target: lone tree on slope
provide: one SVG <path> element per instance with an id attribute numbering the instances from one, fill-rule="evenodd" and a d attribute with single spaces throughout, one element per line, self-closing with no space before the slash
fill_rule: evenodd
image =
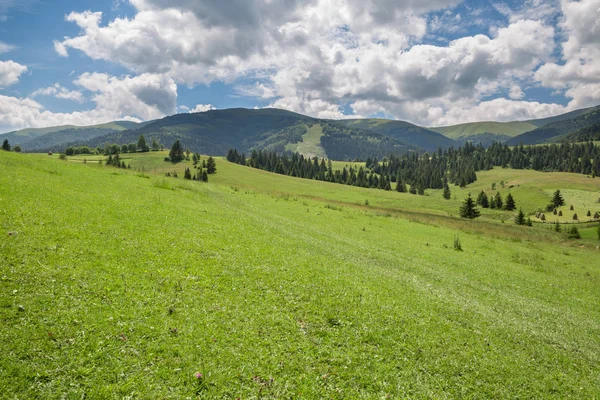
<path id="1" fill-rule="evenodd" d="M 526 223 L 525 215 L 524 214 L 521 208 L 519 211 L 519 212 L 515 218 L 515 223 L 518 225 L 525 225 Z"/>
<path id="2" fill-rule="evenodd" d="M 468 197 L 465 199 L 462 205 L 459 210 L 461 218 L 467 218 L 472 219 L 476 218 L 480 216 L 480 213 L 476 207 L 475 202 L 469 193 Z"/>
<path id="3" fill-rule="evenodd" d="M 516 209 L 516 205 L 513 196 L 509 193 L 506 198 L 505 203 L 505 207 L 504 205 L 505 210 L 510 211 L 512 211 Z"/>
<path id="4" fill-rule="evenodd" d="M 207 163 L 206 170 L 207 168 L 207 174 L 214 174 L 217 172 L 216 163 L 213 157 L 211 156 L 209 156 Z"/>
<path id="5" fill-rule="evenodd" d="M 565 204 L 564 199 L 561 194 L 559 189 L 558 191 L 558 189 L 554 192 L 552 201 L 554 208 L 557 208 L 564 205 Z"/>
<path id="6" fill-rule="evenodd" d="M 183 147 L 179 139 L 177 139 L 173 144 L 171 150 L 169 154 L 170 161 L 174 163 L 181 162 L 184 158 L 184 152 Z"/>
<path id="7" fill-rule="evenodd" d="M 8 139 L 4 139 L 2 146 L 2 149 L 6 151 L 11 151 L 11 145 L 9 143 Z"/>

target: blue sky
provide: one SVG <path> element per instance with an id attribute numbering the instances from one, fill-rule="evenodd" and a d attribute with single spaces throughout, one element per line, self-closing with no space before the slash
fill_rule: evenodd
<path id="1" fill-rule="evenodd" d="M 424 125 L 441 125 L 480 120 L 512 120 L 544 117 L 600 103 L 600 0 L 560 1 L 510 1 L 504 2 L 443 0 L 399 1 L 383 0 L 116 0 L 98 1 L 0 0 L 0 132 L 23 128 L 67 124 L 93 124 L 117 119 L 148 120 L 179 112 L 238 107 L 278 107 L 322 118 L 368 117 L 373 116 L 401 119 Z"/>

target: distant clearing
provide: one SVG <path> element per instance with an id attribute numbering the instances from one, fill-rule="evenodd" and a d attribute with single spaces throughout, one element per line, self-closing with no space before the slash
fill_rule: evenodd
<path id="1" fill-rule="evenodd" d="M 295 144 L 290 144 L 286 145 L 286 150 L 294 152 L 298 152 L 308 157 L 313 157 L 326 158 L 327 156 L 325 151 L 321 145 L 321 136 L 323 135 L 322 126 L 319 124 L 313 124 L 307 131 L 307 133 L 302 136 L 303 141 Z"/>

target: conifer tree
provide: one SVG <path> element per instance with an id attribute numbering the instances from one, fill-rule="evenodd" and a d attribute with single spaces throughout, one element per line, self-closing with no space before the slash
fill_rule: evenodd
<path id="1" fill-rule="evenodd" d="M 189 168 L 186 168 L 184 174 L 184 179 L 191 180 L 192 178 L 191 172 Z"/>
<path id="2" fill-rule="evenodd" d="M 445 182 L 443 192 L 443 198 L 447 200 L 449 200 L 451 197 L 451 193 L 450 188 L 447 182 Z"/>
<path id="3" fill-rule="evenodd" d="M 516 209 L 516 205 L 513 196 L 509 193 L 506 198 L 504 209 L 508 211 L 512 211 Z"/>
<path id="4" fill-rule="evenodd" d="M 479 194 L 477 200 L 477 204 L 483 208 L 489 208 L 489 200 L 485 192 L 482 190 Z"/>
<path id="5" fill-rule="evenodd" d="M 525 225 L 526 223 L 525 216 L 521 208 L 515 218 L 515 223 L 518 225 Z"/>
<path id="6" fill-rule="evenodd" d="M 501 210 L 503 207 L 503 203 L 502 198 L 499 192 L 497 192 L 495 198 L 495 203 L 496 209 Z"/>
<path id="7" fill-rule="evenodd" d="M 561 232 L 562 230 L 559 222 L 557 220 L 554 225 L 554 231 L 557 232 Z"/>
<path id="8" fill-rule="evenodd" d="M 406 184 L 403 182 L 399 174 L 396 181 L 396 191 L 401 193 L 405 193 L 407 190 Z"/>
<path id="9" fill-rule="evenodd" d="M 459 210 L 460 216 L 463 218 L 467 218 L 472 219 L 476 218 L 480 216 L 480 212 L 477 209 L 474 201 L 469 193 L 468 197 L 465 199 Z"/>
<path id="10" fill-rule="evenodd" d="M 203 170 L 202 175 L 202 181 L 204 182 L 208 182 L 208 175 L 206 170 Z"/>
<path id="11" fill-rule="evenodd" d="M 184 158 L 184 154 L 183 147 L 180 142 L 178 138 L 173 144 L 171 150 L 169 154 L 170 161 L 174 163 L 181 162 Z"/>
<path id="12" fill-rule="evenodd" d="M 555 208 L 557 208 L 564 205 L 564 199 L 561 194 L 559 189 L 558 189 L 554 192 L 553 196 L 552 203 Z"/>
<path id="13" fill-rule="evenodd" d="M 160 145 L 156 139 L 154 138 L 152 139 L 152 143 L 151 145 L 152 151 L 159 151 L 160 149 Z"/>
<path id="14" fill-rule="evenodd" d="M 149 148 L 146 142 L 145 138 L 143 134 L 142 133 L 139 137 L 137 147 L 138 150 L 142 152 L 148 152 L 149 150 Z"/>
<path id="15" fill-rule="evenodd" d="M 210 156 L 206 164 L 207 174 L 214 174 L 217 172 L 216 163 L 212 156 Z"/>
<path id="16" fill-rule="evenodd" d="M 9 139 L 4 139 L 2 146 L 2 149 L 6 151 L 11 151 L 11 146 L 8 140 Z"/>

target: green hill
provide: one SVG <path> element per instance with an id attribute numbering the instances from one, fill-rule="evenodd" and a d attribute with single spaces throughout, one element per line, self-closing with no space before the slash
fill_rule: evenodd
<path id="1" fill-rule="evenodd" d="M 549 124 L 575 118 L 593 111 L 600 109 L 600 106 L 596 106 L 592 107 L 580 109 L 574 111 L 559 115 L 551 117 L 533 120 L 526 121 L 524 122 L 530 123 L 538 127 L 542 127 Z"/>
<path id="2" fill-rule="evenodd" d="M 142 133 L 148 141 L 156 140 L 168 147 L 177 139 L 192 151 L 212 155 L 223 155 L 233 148 L 246 153 L 260 149 L 281 152 L 286 151 L 299 151 L 308 156 L 328 157 L 335 160 L 362 159 L 369 157 L 382 157 L 392 154 L 402 154 L 415 148 L 393 137 L 372 130 L 360 129 L 355 125 L 347 126 L 341 121 L 324 121 L 280 109 L 228 109 L 190 114 L 179 114 L 161 119 L 136 130 L 113 132 L 80 143 L 94 147 L 112 143 L 121 144 L 136 141 Z"/>
<path id="3" fill-rule="evenodd" d="M 411 147 L 432 151 L 440 147 L 448 147 L 458 145 L 455 141 L 446 137 L 439 133 L 409 123 L 404 121 L 400 121 L 381 119 L 351 119 L 336 121 L 339 123 L 354 128 L 368 130 L 385 135 L 395 139 Z"/>
<path id="4" fill-rule="evenodd" d="M 581 130 L 600 123 L 600 106 L 584 110 L 585 113 L 576 112 L 575 117 L 555 121 L 531 131 L 513 138 L 507 141 L 507 145 L 532 144 L 537 144 L 550 143 L 560 141 Z"/>
<path id="5" fill-rule="evenodd" d="M 428 129 L 442 134 L 452 139 L 462 142 L 470 141 L 478 143 L 480 141 L 485 144 L 495 141 L 504 141 L 510 138 L 532 130 L 536 128 L 534 124 L 527 122 L 513 121 L 515 122 L 500 122 L 486 121 L 482 122 L 467 123 L 450 126 L 440 127 L 432 127 Z"/>
<path id="6" fill-rule="evenodd" d="M 41 128 L 29 128 L 2 134 L 0 134 L 0 141 L 7 139 L 13 145 L 21 145 L 25 151 L 40 151 L 59 147 L 64 148 L 69 142 L 86 140 L 112 132 L 140 128 L 151 122 L 138 123 L 129 121 L 114 121 L 112 122 L 88 126 L 79 126 L 69 125 Z"/>
<path id="7" fill-rule="evenodd" d="M 440 190 L 428 191 L 427 196 L 359 188 L 273 174 L 217 159 L 217 172 L 207 184 L 166 177 L 164 173 L 193 168 L 192 163 L 173 164 L 162 161 L 166 152 L 127 155 L 128 171 L 70 157 L 64 162 L 53 156 L 0 152 L 0 377 L 1 397 L 33 399 L 86 398 L 139 398 L 143 399 L 228 398 L 524 398 L 597 398 L 600 391 L 598 368 L 600 361 L 598 290 L 600 271 L 596 239 L 570 240 L 540 224 L 530 228 L 512 225 L 512 212 L 486 209 L 476 222 L 457 218 L 458 208 L 468 192 L 477 193 L 502 180 L 508 187 L 497 186 L 505 197 L 511 184 L 517 202 L 528 214 L 549 200 L 553 189 L 566 187 L 565 200 L 578 210 L 594 204 L 600 181 L 583 175 L 495 169 L 481 173 L 477 182 L 465 188 L 452 187 L 453 198 L 444 201 Z M 585 202 L 572 201 L 587 193 Z M 457 240 L 463 251 L 452 248 Z"/>

